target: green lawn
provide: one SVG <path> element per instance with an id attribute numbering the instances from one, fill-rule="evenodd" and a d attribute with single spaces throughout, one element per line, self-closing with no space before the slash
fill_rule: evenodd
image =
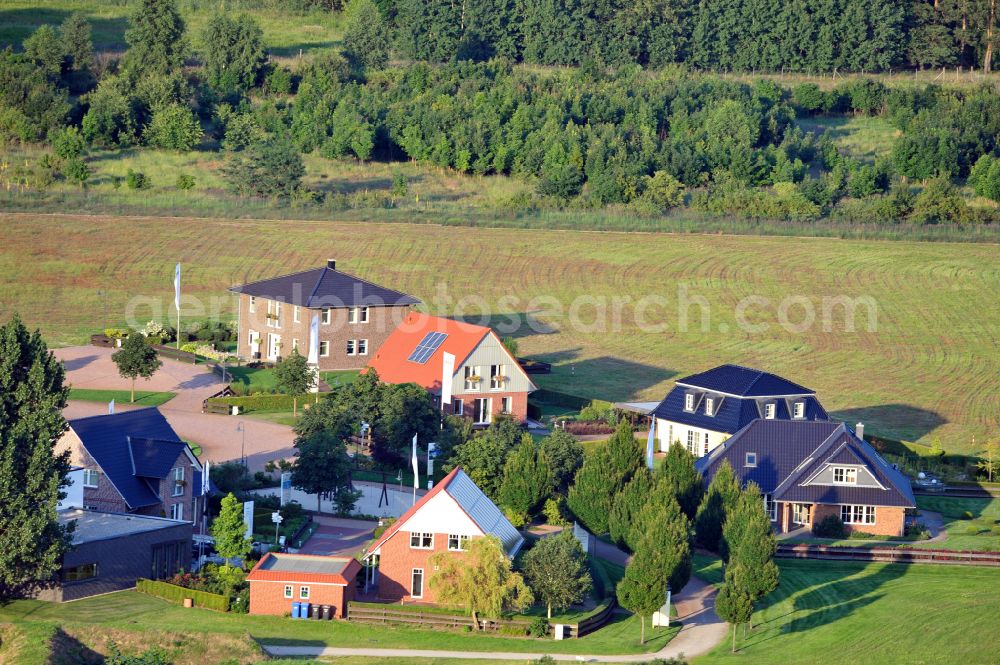
<path id="1" fill-rule="evenodd" d="M 101 402 L 110 402 L 113 398 L 117 404 L 126 404 L 130 403 L 131 392 L 126 390 L 80 389 L 70 388 L 69 399 L 74 400 Z M 136 390 L 134 403 L 144 406 L 159 406 L 171 400 L 177 394 L 172 392 L 153 392 Z"/>
<path id="2" fill-rule="evenodd" d="M 844 116 L 842 117 L 804 118 L 797 120 L 797 124 L 805 130 L 821 136 L 825 130 L 839 148 L 857 159 L 873 164 L 876 159 L 888 157 L 899 131 L 886 117 Z"/>
<path id="3" fill-rule="evenodd" d="M 99 624 L 104 627 L 141 631 L 147 630 L 236 635 L 248 634 L 262 643 L 320 645 L 383 648 L 452 649 L 471 651 L 492 651 L 613 654 L 618 653 L 639 653 L 658 650 L 679 631 L 678 625 L 668 629 L 647 630 L 647 644 L 640 647 L 638 619 L 618 615 L 604 628 L 582 638 L 559 642 L 544 640 L 472 634 L 459 631 L 423 630 L 391 626 L 370 626 L 339 621 L 331 622 L 296 621 L 287 618 L 225 614 L 201 609 L 187 609 L 132 591 L 126 591 L 64 604 L 48 603 L 37 601 L 16 601 L 0 608 L 0 622 L 29 623 L 54 621 L 69 625 Z"/>
<path id="4" fill-rule="evenodd" d="M 960 550 L 984 550 L 995 551 L 1000 550 L 1000 499 L 966 499 L 941 496 L 927 496 L 921 495 L 916 497 L 918 508 L 941 513 L 945 521 L 944 525 L 949 535 L 943 543 L 918 543 L 918 547 L 938 547 Z M 963 514 L 966 510 L 971 514 L 973 519 L 965 519 Z"/>
<path id="5" fill-rule="evenodd" d="M 755 627 L 746 640 L 738 638 L 739 654 L 730 655 L 728 642 L 719 646 L 709 655 L 693 660 L 697 664 L 728 662 L 773 664 L 862 663 L 866 665 L 908 663 L 995 663 L 997 658 L 993 636 L 1000 630 L 1000 569 L 956 566 L 886 564 L 780 560 L 780 587 L 765 599 L 754 617 Z M 698 556 L 696 574 L 711 582 L 720 582 L 721 568 L 716 561 Z"/>

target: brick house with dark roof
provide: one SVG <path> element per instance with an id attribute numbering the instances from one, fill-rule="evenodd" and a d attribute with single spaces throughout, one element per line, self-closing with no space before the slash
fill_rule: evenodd
<path id="1" fill-rule="evenodd" d="M 253 614 L 286 615 L 290 613 L 293 602 L 306 602 L 312 605 L 330 605 L 334 618 L 344 618 L 348 604 L 354 597 L 357 578 L 362 566 L 355 558 L 279 553 L 267 553 L 246 576 L 250 589 L 249 613 Z"/>
<path id="2" fill-rule="evenodd" d="M 420 302 L 417 298 L 373 283 L 338 270 L 332 258 L 325 266 L 232 287 L 230 291 L 239 295 L 237 355 L 248 360 L 276 361 L 296 348 L 302 356 L 307 356 L 310 344 L 310 325 L 314 315 L 319 317 L 319 352 L 318 365 L 320 370 L 358 369 L 365 366 L 369 358 L 390 335 L 412 306 Z"/>
<path id="3" fill-rule="evenodd" d="M 916 506 L 911 486 L 905 476 L 881 457 L 874 448 L 841 423 L 830 421 L 757 420 L 749 424 L 705 457 L 696 461 L 696 466 L 708 485 L 724 459 L 728 460 L 742 486 L 754 481 L 761 488 L 770 518 L 780 533 L 804 527 L 809 529 L 830 514 L 841 518 L 847 530 L 889 536 L 902 536 L 905 528 L 905 510 Z"/>
<path id="4" fill-rule="evenodd" d="M 72 464 L 83 469 L 79 474 L 83 485 L 82 507 L 95 510 L 146 515 L 196 522 L 202 514 L 204 499 L 201 494 L 203 468 L 187 444 L 180 439 L 156 407 L 70 420 L 68 429 L 57 445 L 58 450 L 69 450 Z"/>
<path id="5" fill-rule="evenodd" d="M 433 555 L 444 552 L 450 556 L 461 557 L 469 539 L 491 535 L 499 539 L 507 555 L 513 558 L 524 544 L 524 538 L 497 507 L 460 467 L 456 467 L 385 531 L 369 548 L 363 558 L 376 565 L 373 579 L 368 584 L 376 586 L 378 598 L 396 602 L 404 601 L 435 602 L 436 598 L 433 582 L 433 569 L 429 562 Z"/>
<path id="6" fill-rule="evenodd" d="M 776 375 L 756 369 L 727 364 L 677 380 L 674 387 L 650 414 L 656 419 L 656 433 L 660 450 L 665 452 L 672 443 L 679 443 L 696 457 L 704 457 L 728 438 L 756 419 L 805 421 L 828 420 L 828 415 L 816 397 L 814 391 Z"/>
<path id="7" fill-rule="evenodd" d="M 439 400 L 443 381 L 443 354 L 449 353 L 455 356 L 454 370 L 450 376 L 452 401 L 446 409 L 448 413 L 470 417 L 476 425 L 485 426 L 501 415 L 508 415 L 520 421 L 527 419 L 527 395 L 537 388 L 493 330 L 487 327 L 411 311 L 373 356 L 368 366 L 378 372 L 380 380 L 390 383 L 415 383 L 425 388 Z"/>

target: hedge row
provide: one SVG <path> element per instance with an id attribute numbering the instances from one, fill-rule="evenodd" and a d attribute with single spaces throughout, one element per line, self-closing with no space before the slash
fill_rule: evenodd
<path id="1" fill-rule="evenodd" d="M 208 398 L 208 404 L 221 404 L 239 406 L 241 413 L 256 411 L 293 411 L 293 396 L 282 394 L 259 394 L 257 395 Z M 299 407 L 303 408 L 308 401 L 304 396 L 299 396 Z"/>
<path id="2" fill-rule="evenodd" d="M 229 598 L 221 595 L 187 588 L 164 582 L 145 579 L 139 579 L 136 584 L 137 591 L 173 602 L 182 604 L 184 598 L 192 598 L 195 606 L 225 612 L 229 611 Z"/>

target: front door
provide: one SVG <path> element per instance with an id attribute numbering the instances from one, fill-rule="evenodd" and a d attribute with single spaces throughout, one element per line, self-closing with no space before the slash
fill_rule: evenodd
<path id="1" fill-rule="evenodd" d="M 475 401 L 475 411 L 474 416 L 476 424 L 487 424 L 491 422 L 492 400 L 491 398 L 477 398 Z"/>
<path id="2" fill-rule="evenodd" d="M 281 336 L 269 333 L 268 337 L 267 356 L 269 360 L 276 360 L 280 352 L 281 342 Z"/>

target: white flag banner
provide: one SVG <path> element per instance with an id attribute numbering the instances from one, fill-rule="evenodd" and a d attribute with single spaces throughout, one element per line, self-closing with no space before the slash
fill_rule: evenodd
<path id="1" fill-rule="evenodd" d="M 307 362 L 311 365 L 318 365 L 319 353 L 319 339 L 320 319 L 319 315 L 313 315 L 310 326 L 310 337 Z"/>
<path id="2" fill-rule="evenodd" d="M 655 430 L 655 418 L 651 418 L 651 423 L 648 435 L 646 453 L 646 464 L 648 469 L 652 470 L 654 461 Z"/>
<path id="3" fill-rule="evenodd" d="M 252 540 L 253 534 L 254 508 L 254 501 L 250 500 L 243 504 L 243 515 L 244 523 L 246 528 L 245 533 L 245 538 L 248 540 Z"/>
<path id="4" fill-rule="evenodd" d="M 175 269 L 174 283 L 175 291 L 175 309 L 179 314 L 180 307 L 181 285 L 181 264 L 177 262 Z"/>
<path id="5" fill-rule="evenodd" d="M 417 448 L 417 434 L 414 434 L 412 441 L 412 452 L 411 459 L 414 476 L 414 488 L 419 487 L 419 474 Z"/>
<path id="6" fill-rule="evenodd" d="M 201 496 L 206 496 L 209 494 L 210 486 L 210 464 L 207 460 L 204 465 L 201 480 Z"/>
<path id="7" fill-rule="evenodd" d="M 442 373 L 441 404 L 451 404 L 452 400 L 452 385 L 455 368 L 456 357 L 453 354 L 445 352 L 443 354 Z"/>
<path id="8" fill-rule="evenodd" d="M 112 416 L 115 412 L 115 400 L 113 399 L 109 402 L 108 407 L 108 414 Z"/>

